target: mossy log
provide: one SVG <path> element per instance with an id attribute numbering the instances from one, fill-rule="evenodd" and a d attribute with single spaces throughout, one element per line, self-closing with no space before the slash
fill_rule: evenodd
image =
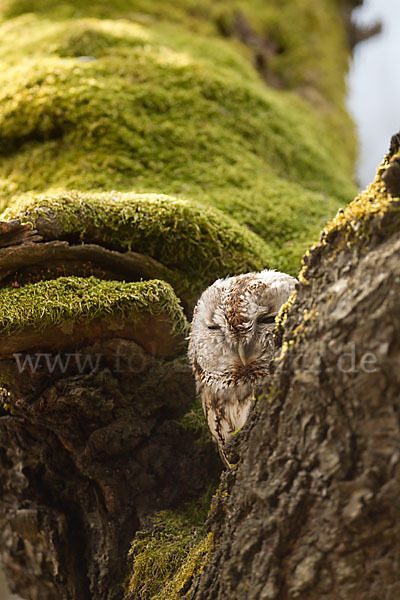
<path id="1" fill-rule="evenodd" d="M 5 222 L 0 222 L 0 248 L 15 246 L 29 242 L 31 243 L 42 240 L 41 236 L 37 235 L 37 231 L 32 231 L 32 226 L 28 223 L 22 224 L 18 219 Z"/>
<path id="2" fill-rule="evenodd" d="M 201 291 L 217 277 L 270 267 L 297 274 L 303 254 L 329 219 L 353 197 L 354 130 L 344 107 L 345 75 L 350 49 L 345 29 L 350 2 L 323 0 L 222 1 L 166 0 L 91 1 L 7 0 L 0 5 L 0 210 L 0 455 L 3 467 L 0 476 L 1 559 L 12 590 L 31 600 L 117 600 L 123 597 L 164 600 L 193 593 L 196 575 L 215 552 L 213 536 L 203 527 L 210 488 L 215 487 L 222 468 L 206 430 L 185 355 L 185 338 L 192 309 Z"/>

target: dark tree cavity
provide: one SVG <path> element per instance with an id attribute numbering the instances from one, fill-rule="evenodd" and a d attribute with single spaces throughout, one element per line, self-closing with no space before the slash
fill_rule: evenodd
<path id="1" fill-rule="evenodd" d="M 204 441 L 199 430 L 190 426 L 190 416 L 193 411 L 194 385 L 190 368 L 182 355 L 183 334 L 174 330 L 173 315 L 165 311 L 152 314 L 150 304 L 134 320 L 124 318 L 118 310 L 87 320 L 43 323 L 43 329 L 28 326 L 13 330 L 2 337 L 0 345 L 0 393 L 2 404 L 0 419 L 0 489 L 1 557 L 11 589 L 29 600 L 121 599 L 128 566 L 127 555 L 132 539 L 154 511 L 175 507 L 202 495 L 221 469 L 211 441 Z M 67 242 L 42 242 L 36 231 L 16 221 L 0 225 L 0 262 L 2 273 L 12 274 L 17 265 L 52 260 L 60 250 L 69 252 Z M 96 254 L 102 257 L 108 252 L 97 246 Z M 84 252 L 93 250 L 93 245 L 81 246 Z"/>

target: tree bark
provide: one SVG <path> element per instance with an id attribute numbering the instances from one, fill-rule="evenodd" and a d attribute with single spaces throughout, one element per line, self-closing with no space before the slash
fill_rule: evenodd
<path id="1" fill-rule="evenodd" d="M 199 436 L 182 426 L 179 419 L 190 410 L 193 386 L 190 370 L 181 357 L 164 359 L 147 353 L 131 339 L 112 338 L 81 347 L 71 353 L 82 358 L 101 357 L 95 369 L 80 370 L 73 359 L 66 369 L 39 369 L 37 373 L 28 368 L 21 372 L 14 358 L 2 361 L 2 373 L 8 373 L 7 386 L 13 392 L 3 398 L 5 409 L 0 417 L 1 501 L 0 513 L 2 557 L 11 590 L 30 600 L 77 600 L 91 598 L 122 598 L 122 586 L 127 570 L 127 553 L 135 532 L 143 526 L 148 515 L 157 510 L 170 508 L 201 495 L 220 469 L 212 443 L 195 441 Z M 42 353 L 51 360 L 55 359 L 50 353 Z"/>
<path id="2" fill-rule="evenodd" d="M 114 599 L 123 597 L 123 583 L 128 570 L 127 556 L 130 544 L 137 530 L 144 527 L 148 516 L 156 510 L 172 508 L 201 496 L 221 469 L 211 441 L 199 439 L 202 434 L 184 426 L 182 419 L 190 410 L 195 395 L 191 369 L 182 357 L 183 335 L 174 331 L 172 314 L 167 311 L 152 315 L 150 303 L 133 321 L 114 309 L 96 318 L 64 320 L 60 323 L 43 323 L 43 328 L 27 325 L 9 332 L 0 338 L 0 453 L 0 489 L 1 557 L 11 590 L 30 600 L 53 600 Z M 137 269 L 158 268 L 157 262 L 138 254 L 113 252 L 92 244 L 71 247 L 66 241 L 45 242 L 29 225 L 14 221 L 0 224 L 0 278 L 5 272 L 12 287 L 20 288 L 32 274 L 31 266 L 38 266 L 38 273 L 54 277 L 55 259 L 68 266 L 68 257 L 73 255 L 77 265 L 83 266 L 86 259 L 108 265 L 117 271 L 125 268 L 134 279 Z M 51 300 L 43 296 L 44 307 Z M 117 278 L 112 270 L 109 279 Z"/>
<path id="3" fill-rule="evenodd" d="M 236 453 L 240 458 L 234 469 L 226 474 L 210 522 L 216 545 L 214 556 L 197 582 L 191 598 L 196 600 L 237 599 L 257 600 L 320 599 L 394 600 L 400 597 L 400 300 L 400 270 L 399 199 L 390 195 L 384 181 L 389 181 L 392 193 L 398 183 L 399 137 L 393 137 L 391 148 L 374 184 L 348 207 L 322 235 L 319 244 L 307 254 L 297 295 L 284 315 L 282 350 L 274 362 L 275 370 L 268 395 L 262 399 L 237 443 Z"/>
<path id="4" fill-rule="evenodd" d="M 392 577 L 392 503 L 383 523 L 380 511 L 397 496 L 397 487 L 384 488 L 397 464 L 392 435 L 386 435 L 377 456 L 367 437 L 394 431 L 388 406 L 369 400 L 374 384 L 393 396 L 394 376 L 385 370 L 398 357 L 395 341 L 390 346 L 389 325 L 398 326 L 390 304 L 397 298 L 385 293 L 389 279 L 379 279 L 374 270 L 381 263 L 398 286 L 388 227 L 381 239 L 360 220 L 365 243 L 356 231 L 352 244 L 338 226 L 313 253 L 298 295 L 286 321 L 281 361 L 277 361 L 272 392 L 228 450 L 240 463 L 225 476 L 210 519 L 216 545 L 193 517 L 185 528 L 188 500 L 194 505 L 219 478 L 221 465 L 195 404 L 193 378 L 185 358 L 184 329 L 199 293 L 218 276 L 271 267 L 296 274 L 301 254 L 336 208 L 352 198 L 353 137 L 349 120 L 343 110 L 344 74 L 349 48 L 344 34 L 351 8 L 362 0 L 325 0 L 315 4 L 273 1 L 264 10 L 257 1 L 208 2 L 196 9 L 192 3 L 157 0 L 147 3 L 93 2 L 84 7 L 72 0 L 58 14 L 53 2 L 42 1 L 36 13 L 17 18 L 35 6 L 11 0 L 0 11 L 3 45 L 13 49 L 3 66 L 4 93 L 0 99 L 0 208 L 7 208 L 0 221 L 0 557 L 12 591 L 30 600 L 117 600 L 125 597 L 150 600 L 146 590 L 159 588 L 163 600 L 165 580 L 154 586 L 144 560 L 144 581 L 129 575 L 129 547 L 138 563 L 149 532 L 159 555 L 173 538 L 189 540 L 181 552 L 187 564 L 178 567 L 172 598 L 254 598 L 321 597 L 320 581 L 348 580 L 342 557 L 351 556 L 351 568 L 361 565 L 361 545 L 386 534 L 389 548 L 379 564 L 374 554 L 367 558 L 372 569 L 380 566 Z M 338 373 L 335 360 L 351 347 L 354 332 L 358 373 Z M 363 352 L 380 353 L 380 370 L 362 378 L 358 371 Z M 367 292 L 367 279 L 382 312 L 377 346 L 369 339 L 377 325 L 368 318 L 375 304 Z M 167 509 L 180 515 L 168 528 L 151 517 Z M 396 162 L 384 182 L 393 192 L 397 185 Z M 369 421 L 379 412 L 378 428 Z M 350 521 L 334 520 L 342 512 Z M 348 403 L 342 392 L 349 386 Z"/>

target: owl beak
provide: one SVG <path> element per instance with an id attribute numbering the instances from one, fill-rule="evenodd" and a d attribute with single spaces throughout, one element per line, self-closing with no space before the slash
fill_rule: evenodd
<path id="1" fill-rule="evenodd" d="M 245 348 L 244 344 L 240 343 L 239 342 L 238 349 L 238 354 L 241 361 L 243 365 L 246 365 L 247 363 Z"/>

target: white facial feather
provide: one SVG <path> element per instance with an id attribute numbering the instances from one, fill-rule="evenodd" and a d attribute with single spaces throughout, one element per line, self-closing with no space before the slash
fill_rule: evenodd
<path id="1" fill-rule="evenodd" d="M 269 366 L 274 350 L 273 330 L 275 325 L 275 318 L 281 307 L 289 298 L 297 283 L 296 279 L 286 274 L 270 270 L 265 270 L 259 273 L 250 273 L 218 280 L 203 292 L 194 311 L 189 346 L 189 357 L 195 374 L 198 390 L 202 397 L 203 406 L 210 429 L 219 446 L 221 455 L 227 464 L 226 458 L 223 452 L 223 445 L 230 435 L 244 424 L 250 408 L 252 395 L 260 393 L 268 381 Z"/>

